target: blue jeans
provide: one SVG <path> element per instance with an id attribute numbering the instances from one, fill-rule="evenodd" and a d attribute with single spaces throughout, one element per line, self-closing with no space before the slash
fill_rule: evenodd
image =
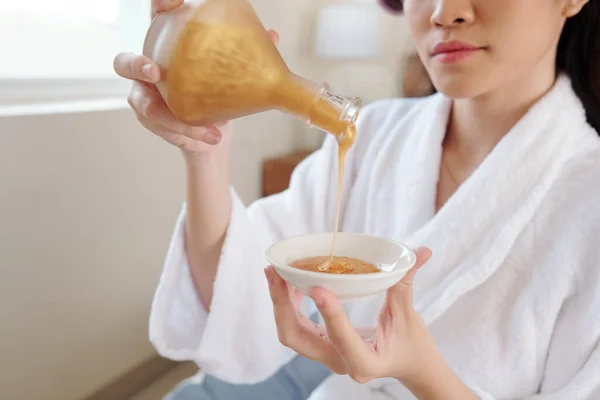
<path id="1" fill-rule="evenodd" d="M 306 400 L 311 394 L 331 373 L 328 368 L 321 364 L 305 358 L 298 356 L 289 363 L 284 366 L 273 376 L 264 382 L 253 385 L 232 385 L 207 375 L 203 382 L 198 384 L 191 383 L 177 389 L 170 395 L 172 400 Z"/>

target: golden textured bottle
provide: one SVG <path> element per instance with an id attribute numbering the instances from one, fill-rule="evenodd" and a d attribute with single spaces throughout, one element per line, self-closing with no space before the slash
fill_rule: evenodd
<path id="1" fill-rule="evenodd" d="M 336 136 L 338 144 L 338 179 L 337 208 L 331 253 L 317 269 L 322 272 L 335 272 L 343 268 L 348 269 L 346 263 L 341 259 L 334 258 L 335 241 L 340 221 L 340 209 L 345 157 L 356 137 L 356 123 L 362 104 L 360 100 L 343 97 L 331 92 L 326 84 L 317 85 L 294 74 L 289 70 L 248 0 L 206 0 L 201 3 L 187 3 L 176 9 L 158 15 L 152 22 L 145 41 L 143 53 L 155 61 L 163 72 L 163 80 L 156 86 L 169 108 L 178 118 L 191 125 L 204 125 L 233 119 L 274 109 L 293 115 L 326 132 Z"/>
<path id="2" fill-rule="evenodd" d="M 360 100 L 343 97 L 331 92 L 326 84 L 317 85 L 292 73 L 282 58 L 248 0 L 207 0 L 201 3 L 186 4 L 176 9 L 158 15 L 153 21 L 148 32 L 144 46 L 144 54 L 154 60 L 164 71 L 164 78 L 158 89 L 172 112 L 180 119 L 191 125 L 203 125 L 237 118 L 274 109 L 293 115 L 316 127 L 340 138 L 352 131 L 362 105 Z"/>

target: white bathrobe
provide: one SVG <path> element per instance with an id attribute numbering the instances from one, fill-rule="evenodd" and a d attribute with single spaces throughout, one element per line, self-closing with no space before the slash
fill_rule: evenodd
<path id="1" fill-rule="evenodd" d="M 439 93 L 426 99 L 381 101 L 366 107 L 360 120 L 357 142 L 349 154 L 344 186 L 342 230 L 383 236 L 415 246 L 424 245 L 432 248 L 434 256 L 418 274 L 415 283 L 415 307 L 425 321 L 449 364 L 482 399 L 575 400 L 600 399 L 600 137 L 586 122 L 584 110 L 566 77 L 560 77 L 553 89 L 526 114 L 439 211 L 434 213 L 441 152 L 451 101 Z M 336 179 L 336 143 L 329 138 L 321 149 L 298 167 L 286 192 L 257 202 L 246 208 L 232 189 L 233 211 L 214 286 L 211 313 L 206 313 L 194 290 L 184 249 L 184 211 L 179 219 L 153 305 L 150 326 L 150 339 L 161 355 L 177 360 L 193 360 L 206 372 L 233 383 L 251 383 L 266 379 L 296 355 L 279 343 L 264 273 L 266 248 L 275 240 L 302 233 L 331 231 L 334 223 Z M 412 395 L 396 380 L 382 379 L 360 386 L 345 376 L 332 376 L 317 389 L 310 400 L 414 399 Z M 356 326 L 374 326 L 383 296 L 350 304 L 349 315 Z"/>

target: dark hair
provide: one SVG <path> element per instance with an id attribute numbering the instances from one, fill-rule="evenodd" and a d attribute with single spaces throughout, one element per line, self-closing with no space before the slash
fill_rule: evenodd
<path id="1" fill-rule="evenodd" d="M 584 105 L 588 121 L 600 135 L 600 0 L 590 0 L 577 15 L 568 19 L 566 23 L 559 42 L 557 58 L 557 69 L 564 72 L 570 77 L 574 90 Z"/>
<path id="2" fill-rule="evenodd" d="M 600 134 L 600 0 L 589 0 L 578 14 L 568 19 L 561 35 L 559 43 L 556 64 L 558 71 L 563 72 L 571 79 L 573 88 L 575 92 L 582 102 L 586 111 L 587 120 L 594 129 Z M 399 13 L 403 12 L 403 0 L 379 0 L 380 4 L 390 12 Z"/>

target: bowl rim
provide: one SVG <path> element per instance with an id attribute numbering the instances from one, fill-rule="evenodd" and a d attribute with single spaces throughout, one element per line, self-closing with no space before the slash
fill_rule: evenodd
<path id="1" fill-rule="evenodd" d="M 401 274 L 405 275 L 415 266 L 417 259 L 415 251 L 410 247 L 398 241 L 384 237 L 364 233 L 342 232 L 338 232 L 338 239 L 340 235 L 351 236 L 362 237 L 380 240 L 401 248 L 409 252 L 410 266 L 406 271 L 400 271 L 396 270 L 388 272 L 382 271 L 377 273 L 355 274 L 351 275 L 345 274 L 328 274 L 320 272 L 301 270 L 290 266 L 286 264 L 278 264 L 270 257 L 270 253 L 274 247 L 282 242 L 309 236 L 322 236 L 333 235 L 333 232 L 321 232 L 319 233 L 312 233 L 300 234 L 286 237 L 276 241 L 267 248 L 265 255 L 268 263 L 276 269 L 280 269 L 291 273 L 297 275 L 328 281 L 344 281 L 348 282 L 365 281 L 370 281 L 384 279 L 389 279 Z"/>

